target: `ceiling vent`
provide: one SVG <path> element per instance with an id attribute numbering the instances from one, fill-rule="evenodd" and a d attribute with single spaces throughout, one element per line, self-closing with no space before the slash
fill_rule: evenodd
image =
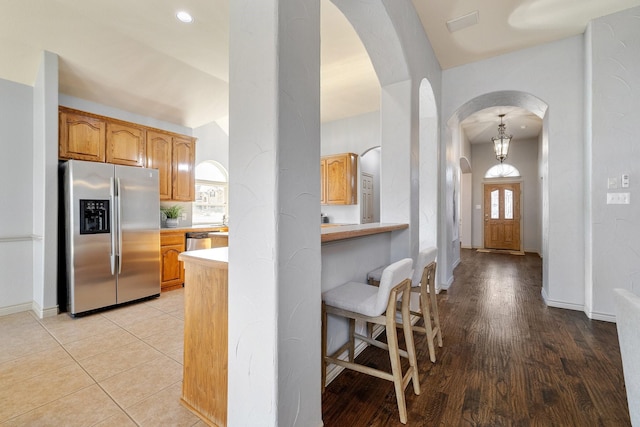
<path id="1" fill-rule="evenodd" d="M 477 10 L 470 13 L 450 20 L 446 22 L 448 30 L 452 33 L 463 29 L 477 24 L 479 19 L 479 14 Z"/>

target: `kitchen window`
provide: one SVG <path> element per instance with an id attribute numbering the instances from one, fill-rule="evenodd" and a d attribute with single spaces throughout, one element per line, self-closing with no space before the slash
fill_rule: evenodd
<path id="1" fill-rule="evenodd" d="M 193 203 L 192 218 L 192 224 L 226 224 L 228 216 L 228 177 L 227 172 L 223 166 L 217 162 L 211 160 L 207 160 L 197 165 L 195 169 L 195 202 Z"/>

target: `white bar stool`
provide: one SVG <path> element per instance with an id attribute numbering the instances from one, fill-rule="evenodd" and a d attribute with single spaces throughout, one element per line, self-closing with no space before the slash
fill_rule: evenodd
<path id="1" fill-rule="evenodd" d="M 419 293 L 420 297 L 420 311 L 410 311 L 411 315 L 422 317 L 424 321 L 424 326 L 413 325 L 412 329 L 417 332 L 420 332 L 426 335 L 429 352 L 432 363 L 436 362 L 435 347 L 435 339 L 437 338 L 439 348 L 443 346 L 441 325 L 440 326 L 435 284 L 437 248 L 431 247 L 419 252 L 412 276 L 412 285 L 411 292 Z M 384 266 L 379 268 L 367 274 L 367 278 L 370 285 L 378 286 Z"/>
<path id="2" fill-rule="evenodd" d="M 394 382 L 400 420 L 405 425 L 407 421 L 407 411 L 404 391 L 412 380 L 415 394 L 420 395 L 420 389 L 416 356 L 410 320 L 409 303 L 410 297 L 412 261 L 409 257 L 389 265 L 382 273 L 379 287 L 372 287 L 365 283 L 349 282 L 322 294 L 322 386 L 324 391 L 327 364 L 334 364 L 366 374 Z M 354 359 L 355 337 L 370 344 L 388 351 L 392 369 L 391 373 L 355 363 Z M 349 318 L 349 341 L 331 355 L 327 355 L 327 314 Z M 355 320 L 359 320 L 386 326 L 387 344 L 355 332 Z M 401 305 L 401 316 L 407 350 L 400 349 L 398 344 L 396 312 L 398 301 Z M 400 355 L 409 359 L 409 367 L 403 377 Z M 348 350 L 348 360 L 337 359 L 344 350 Z"/>

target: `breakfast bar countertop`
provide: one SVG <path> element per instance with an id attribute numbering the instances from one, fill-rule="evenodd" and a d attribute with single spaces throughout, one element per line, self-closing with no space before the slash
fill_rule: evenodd
<path id="1" fill-rule="evenodd" d="M 178 256 L 178 260 L 185 262 L 191 262 L 202 265 L 209 266 L 215 266 L 219 267 L 222 265 L 228 264 L 228 247 L 217 247 L 219 248 L 202 249 L 183 252 Z"/>
<path id="2" fill-rule="evenodd" d="M 192 226 L 169 228 L 164 227 L 159 229 L 161 233 L 174 233 L 179 232 L 183 233 L 192 232 L 228 232 L 228 226 L 224 225 L 194 225 Z"/>
<path id="3" fill-rule="evenodd" d="M 321 243 L 325 243 L 365 236 L 393 231 L 407 229 L 409 224 L 395 223 L 369 223 L 365 224 L 361 224 L 339 225 L 331 227 L 321 227 Z"/>

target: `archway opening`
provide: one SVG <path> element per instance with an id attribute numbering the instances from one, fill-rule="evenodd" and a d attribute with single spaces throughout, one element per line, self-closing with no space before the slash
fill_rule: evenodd
<path id="1" fill-rule="evenodd" d="M 447 130 L 449 139 L 450 149 L 458 153 L 458 158 L 463 157 L 470 159 L 470 170 L 481 171 L 477 176 L 470 176 L 472 189 L 465 194 L 461 204 L 470 206 L 466 213 L 471 217 L 462 216 L 462 229 L 471 229 L 471 247 L 482 247 L 483 211 L 482 206 L 484 202 L 478 194 L 481 183 L 486 179 L 481 172 L 488 170 L 497 163 L 490 141 L 490 136 L 483 137 L 487 144 L 474 144 L 469 142 L 471 130 L 465 129 L 471 121 L 478 129 L 484 128 L 493 133 L 497 133 L 498 113 L 507 112 L 506 122 L 511 133 L 520 130 L 520 126 L 509 128 L 509 113 L 518 112 L 536 120 L 540 127 L 535 135 L 523 138 L 519 141 L 514 138 L 509 160 L 519 171 L 521 176 L 517 179 L 524 183 L 523 187 L 529 196 L 523 195 L 525 208 L 529 209 L 528 218 L 534 222 L 527 227 L 532 249 L 538 250 L 543 259 L 543 286 L 547 284 L 548 255 L 548 231 L 549 227 L 548 212 L 548 134 L 547 130 L 548 114 L 548 105 L 540 99 L 528 93 L 516 91 L 499 91 L 485 94 L 472 99 L 458 108 L 449 120 Z M 524 150 L 525 145 L 529 147 L 529 151 Z"/>

